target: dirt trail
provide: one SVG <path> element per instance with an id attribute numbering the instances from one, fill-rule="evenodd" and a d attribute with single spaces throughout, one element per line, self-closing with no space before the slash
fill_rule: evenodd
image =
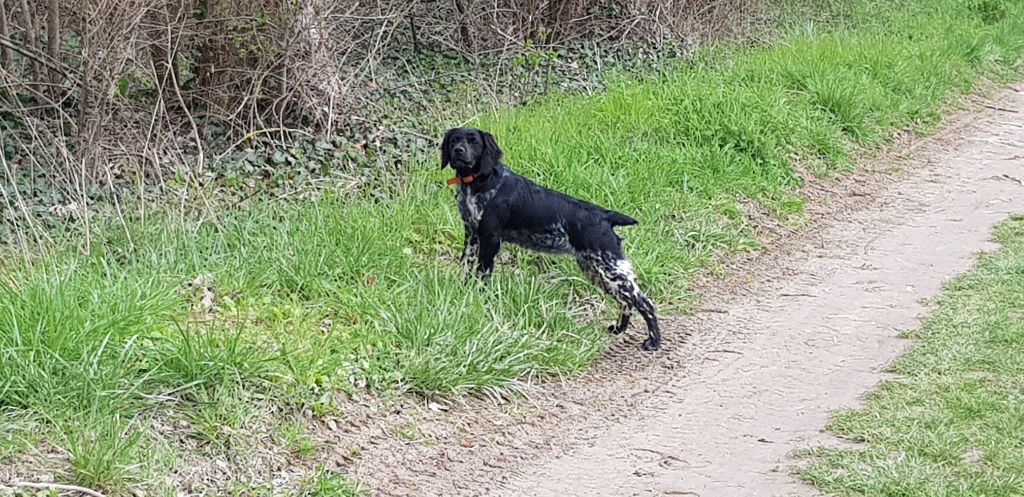
<path id="1" fill-rule="evenodd" d="M 420 412 L 394 416 L 373 429 L 386 434 L 387 426 L 413 420 L 432 444 L 403 443 L 383 434 L 363 439 L 359 475 L 382 495 L 616 496 L 761 496 L 812 495 L 816 492 L 792 478 L 792 449 L 835 442 L 821 432 L 832 410 L 856 405 L 860 396 L 879 382 L 886 366 L 910 344 L 898 335 L 916 324 L 925 310 L 918 301 L 936 294 L 947 279 L 969 268 L 977 251 L 994 248 L 988 240 L 992 226 L 1012 213 L 1024 213 L 1024 91 L 1004 91 L 982 111 L 954 118 L 933 137 L 900 148 L 914 158 L 889 156 L 868 171 L 812 187 L 818 198 L 811 210 L 812 228 L 777 238 L 771 252 L 736 263 L 731 284 L 708 284 L 702 311 L 695 316 L 666 319 L 666 350 L 655 358 L 637 351 L 638 330 L 612 350 L 590 375 L 537 389 L 532 406 L 464 407 L 461 414 Z M 895 166 L 903 170 L 896 174 L 878 174 Z"/>
<path id="2" fill-rule="evenodd" d="M 754 495 L 773 496 L 814 493 L 789 476 L 787 456 L 793 449 L 820 443 L 829 411 L 856 404 L 859 396 L 879 381 L 881 370 L 906 347 L 898 332 L 914 327 L 923 310 L 918 300 L 936 294 L 948 278 L 969 268 L 977 251 L 992 248 L 988 242 L 991 226 L 1014 212 L 1024 214 L 1024 121 L 1018 112 L 989 113 L 961 146 L 935 155 L 933 164 L 904 179 L 877 207 L 834 225 L 821 234 L 820 244 L 787 263 L 795 272 L 770 291 L 728 309 L 728 313 L 703 315 L 677 322 L 697 336 L 711 334 L 737 337 L 734 343 L 710 354 L 712 361 L 685 378 L 676 379 L 643 404 L 636 419 L 607 429 L 591 446 L 527 471 L 508 486 L 507 495 L 556 496 L 580 495 L 597 496 L 698 495 L 702 497 Z M 1024 111 L 1024 98 L 1019 94 L 1002 99 L 1005 107 Z"/>

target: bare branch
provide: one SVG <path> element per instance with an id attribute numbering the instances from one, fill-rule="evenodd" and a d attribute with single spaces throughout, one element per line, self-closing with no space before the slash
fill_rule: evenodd
<path id="1" fill-rule="evenodd" d="M 19 487 L 39 489 L 51 489 L 61 491 L 68 491 L 80 493 L 93 497 L 104 497 L 104 495 L 97 491 L 87 488 L 79 486 L 53 483 L 29 482 L 15 482 L 10 485 L 14 487 Z"/>
<path id="2" fill-rule="evenodd" d="M 71 79 L 71 75 L 79 75 L 77 71 L 61 64 L 57 61 L 50 59 L 49 56 L 30 47 L 19 46 L 9 38 L 0 35 L 0 47 L 15 51 L 36 63 L 42 64 L 52 71 L 58 71 L 63 77 Z M 37 80 L 32 83 L 40 82 Z"/>
<path id="3" fill-rule="evenodd" d="M 377 0 L 370 2 L 327 0 L 88 0 L 0 0 L 0 87 L 6 112 L 19 124 L 2 130 L 9 146 L 25 151 L 7 165 L 16 176 L 44 177 L 80 205 L 92 200 L 84 193 L 93 187 L 114 189 L 118 182 L 138 180 L 138 193 L 179 194 L 183 210 L 210 209 L 206 199 L 195 202 L 208 188 L 210 166 L 235 156 L 243 144 L 258 148 L 269 142 L 286 143 L 299 137 L 336 134 L 385 136 L 384 131 L 430 141 L 432 130 L 413 129 L 387 117 L 424 106 L 395 94 L 431 91 L 433 86 L 463 81 L 478 87 L 483 105 L 503 105 L 547 87 L 549 73 L 572 65 L 566 57 L 523 69 L 513 58 L 526 52 L 587 46 L 603 47 L 640 40 L 657 44 L 670 40 L 688 43 L 754 20 L 756 0 Z M 430 68 L 404 51 L 409 48 L 420 53 L 454 53 L 470 61 L 488 61 L 488 67 L 467 69 L 460 64 Z M 165 182 L 181 164 L 189 165 L 185 189 Z M 17 224 L 29 246 L 34 235 L 19 214 Z M 511 75 L 523 76 L 527 81 L 505 84 Z M 572 77 L 587 68 L 572 66 Z M 19 201 L 8 192 L 10 207 Z M 558 32 L 557 45 L 549 34 Z M 215 127 L 223 130 L 212 140 Z"/>

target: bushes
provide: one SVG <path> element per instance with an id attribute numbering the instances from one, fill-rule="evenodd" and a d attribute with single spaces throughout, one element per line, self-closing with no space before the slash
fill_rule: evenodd
<path id="1" fill-rule="evenodd" d="M 88 191 L 89 185 L 109 193 L 127 179 L 163 180 L 181 167 L 195 186 L 206 181 L 211 157 L 255 133 L 287 141 L 300 135 L 338 133 L 373 146 L 378 121 L 390 114 L 381 101 L 381 88 L 402 87 L 452 71 L 451 60 L 459 61 L 458 72 L 477 72 L 481 57 L 513 64 L 513 55 L 558 41 L 570 45 L 585 40 L 691 40 L 706 33 L 721 31 L 751 18 L 753 0 L 618 1 L 576 0 L 434 0 L 359 2 L 340 0 L 89 0 L 4 0 L 0 12 L 0 94 L 2 145 L 9 164 L 5 179 L 24 183 L 43 173 L 83 204 L 101 193 Z"/>

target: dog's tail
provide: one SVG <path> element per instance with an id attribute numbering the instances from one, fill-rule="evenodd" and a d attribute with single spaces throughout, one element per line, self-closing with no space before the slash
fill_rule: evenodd
<path id="1" fill-rule="evenodd" d="M 625 226 L 634 225 L 638 223 L 636 220 L 628 216 L 618 212 L 609 210 L 605 210 L 606 215 L 605 217 L 608 222 L 613 226 Z"/>

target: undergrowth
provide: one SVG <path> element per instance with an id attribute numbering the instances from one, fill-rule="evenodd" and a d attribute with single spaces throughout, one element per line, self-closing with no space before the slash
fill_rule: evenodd
<path id="1" fill-rule="evenodd" d="M 158 418 L 182 419 L 189 435 L 217 447 L 252 417 L 256 400 L 320 414 L 336 410 L 336 391 L 435 394 L 483 393 L 498 396 L 538 377 L 581 371 L 611 339 L 603 332 L 604 302 L 569 260 L 511 250 L 487 288 L 464 282 L 456 260 L 463 233 L 452 195 L 435 163 L 426 163 L 399 175 L 380 175 L 346 192 L 293 201 L 260 201 L 247 206 L 219 205 L 215 216 L 198 218 L 155 212 L 92 226 L 88 251 L 79 236 L 64 236 L 48 254 L 5 263 L 0 281 L 0 421 L 13 435 L 0 436 L 0 457 L 10 458 L 41 438 L 67 452 L 68 466 L 62 478 L 118 492 L 157 484 L 152 477 L 177 464 L 149 425 Z M 910 126 L 924 131 L 937 123 L 945 106 L 985 78 L 1004 80 L 1019 76 L 1024 43 L 1024 7 L 1017 2 L 958 0 L 886 2 L 863 0 L 843 5 L 843 16 L 828 24 L 802 23 L 776 43 L 758 48 L 721 44 L 703 50 L 684 68 L 646 78 L 623 77 L 598 96 L 550 95 L 523 106 L 469 119 L 469 124 L 494 131 L 511 167 L 549 186 L 634 216 L 641 224 L 621 230 L 642 282 L 664 312 L 686 309 L 688 282 L 726 255 L 759 247 L 738 200 L 757 202 L 783 220 L 800 219 L 802 174 L 831 175 L 852 168 L 855 154 L 882 145 L 894 131 Z"/>

